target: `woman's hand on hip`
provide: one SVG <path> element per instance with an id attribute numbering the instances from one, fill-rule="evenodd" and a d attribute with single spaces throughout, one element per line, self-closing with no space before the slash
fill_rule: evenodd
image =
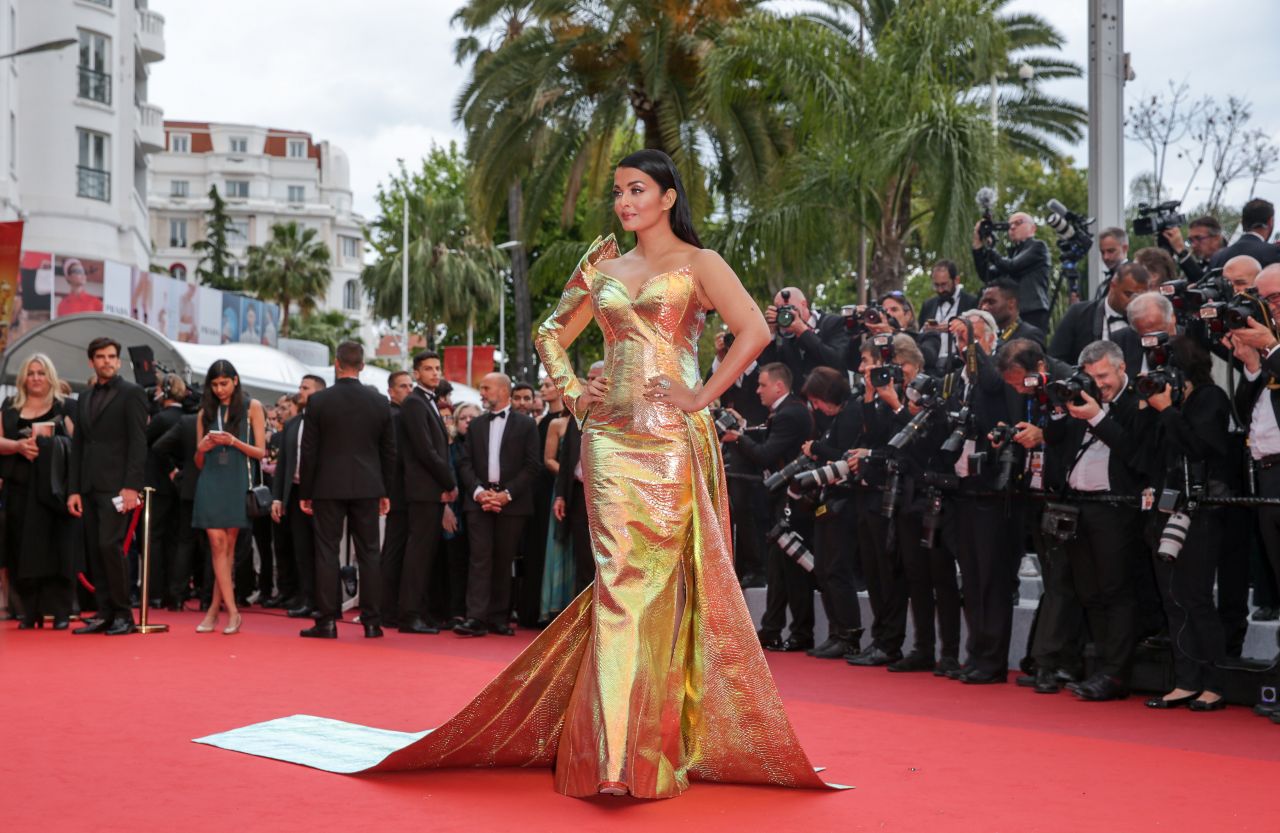
<path id="1" fill-rule="evenodd" d="M 702 406 L 698 406 L 696 392 L 678 380 L 673 379 L 665 374 L 660 374 L 649 379 L 646 383 L 644 389 L 644 398 L 651 402 L 660 402 L 672 404 L 686 412 L 692 412 L 701 410 Z"/>

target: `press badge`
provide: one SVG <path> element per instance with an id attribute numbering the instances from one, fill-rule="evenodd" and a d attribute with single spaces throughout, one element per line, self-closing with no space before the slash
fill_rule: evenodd
<path id="1" fill-rule="evenodd" d="M 1144 489 L 1141 495 L 1141 511 L 1149 511 L 1154 507 L 1155 499 L 1154 488 L 1150 487 Z"/>
<path id="2" fill-rule="evenodd" d="M 1041 450 L 1033 450 L 1030 455 L 1029 460 L 1030 484 L 1030 489 L 1039 491 L 1043 489 L 1043 456 L 1044 452 Z"/>

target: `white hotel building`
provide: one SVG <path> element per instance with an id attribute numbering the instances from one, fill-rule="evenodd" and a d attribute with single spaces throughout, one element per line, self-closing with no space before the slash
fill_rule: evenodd
<path id="1" fill-rule="evenodd" d="M 167 268 L 176 279 L 193 278 L 199 259 L 190 246 L 206 237 L 206 213 L 211 205 L 209 190 L 216 185 L 231 220 L 230 249 L 237 262 L 232 274 L 243 274 L 247 246 L 264 244 L 270 237 L 272 224 L 292 221 L 318 231 L 318 239 L 330 248 L 332 278 L 327 295 L 320 304 L 321 310 L 339 310 L 361 324 L 361 335 L 367 344 L 377 344 L 359 280 L 365 248 L 362 217 L 353 213 L 348 161 L 343 151 L 326 141 L 315 142 L 309 133 L 238 124 L 185 121 L 165 121 L 165 149 L 152 157 L 147 198 L 151 216 L 150 238 L 155 242 L 154 264 Z"/>
<path id="2" fill-rule="evenodd" d="M 0 60 L 0 220 L 25 220 L 23 249 L 112 260 L 146 269 L 151 243 L 146 198 L 149 154 L 164 148 L 163 111 L 148 100 L 148 76 L 154 63 L 165 58 L 164 17 L 148 8 L 147 0 L 0 0 L 0 53 L 9 53 L 38 44 L 71 38 L 78 42 L 65 49 Z"/>

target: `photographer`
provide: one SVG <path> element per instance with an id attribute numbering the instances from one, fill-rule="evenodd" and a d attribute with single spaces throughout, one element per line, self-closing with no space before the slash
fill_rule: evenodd
<path id="1" fill-rule="evenodd" d="M 1194 283 L 1202 279 L 1209 269 L 1212 257 L 1226 245 L 1221 226 L 1216 218 L 1206 215 L 1192 220 L 1188 225 L 1189 235 L 1185 243 L 1179 226 L 1174 226 L 1161 232 L 1179 267 L 1188 280 Z"/>
<path id="2" fill-rule="evenodd" d="M 1119 268 L 1129 262 L 1128 256 L 1129 242 L 1127 233 L 1122 227 L 1109 227 L 1102 230 L 1098 236 L 1098 249 L 1103 267 L 1103 272 L 1094 298 L 1101 298 L 1107 294 Z"/>
<path id="3" fill-rule="evenodd" d="M 1023 319 L 1045 332 L 1049 330 L 1050 301 L 1049 296 L 1050 256 L 1047 244 L 1035 238 L 1036 224 L 1029 215 L 1019 212 L 1010 216 L 1008 234 L 1010 245 L 1008 257 L 1001 257 L 993 247 L 994 240 L 983 239 L 980 232 L 985 221 L 976 224 L 972 244 L 972 253 L 978 276 L 986 283 L 1004 275 L 1018 284 L 1021 315 Z"/>
<path id="4" fill-rule="evenodd" d="M 884 458 L 883 451 L 889 441 L 910 419 L 903 388 L 921 369 L 924 358 L 914 340 L 906 333 L 891 337 L 877 336 L 864 342 L 861 354 L 861 369 L 865 384 L 862 403 L 863 429 L 854 455 L 857 478 L 866 488 L 858 491 L 856 511 L 859 553 L 872 610 L 871 643 L 862 651 L 845 657 L 850 664 L 860 666 L 882 666 L 901 660 L 905 634 L 908 596 L 905 575 L 894 550 L 889 547 L 891 518 L 897 503 L 892 493 L 898 487 L 897 460 Z M 878 459 L 869 458 L 871 451 L 883 455 Z M 887 486 L 891 487 L 888 498 L 882 492 Z"/>
<path id="5" fill-rule="evenodd" d="M 1252 199 L 1243 207 L 1240 222 L 1244 232 L 1236 242 L 1220 250 L 1213 255 L 1210 261 L 1211 268 L 1220 268 L 1233 257 L 1240 255 L 1248 255 L 1254 257 L 1264 268 L 1275 263 L 1280 263 L 1280 248 L 1270 242 L 1274 227 L 1274 206 L 1265 199 Z"/>
<path id="6" fill-rule="evenodd" d="M 1066 460 L 1066 497 L 1081 496 L 1092 499 L 1076 502 L 1076 532 L 1065 545 L 1076 592 L 1085 609 L 1097 656 L 1096 672 L 1085 682 L 1068 686 L 1079 698 L 1098 702 L 1127 696 L 1127 679 L 1136 642 L 1136 602 L 1133 578 L 1134 554 L 1143 552 L 1140 510 L 1123 499 L 1138 494 L 1145 478 L 1137 456 L 1138 438 L 1135 427 L 1139 403 L 1126 372 L 1125 356 L 1114 342 L 1099 340 L 1087 346 L 1080 354 L 1079 365 L 1090 384 L 1056 408 L 1044 430 L 1045 442 Z"/>
<path id="7" fill-rule="evenodd" d="M 862 632 L 861 610 L 857 595 L 856 505 L 854 492 L 846 480 L 823 488 L 814 526 L 815 566 L 813 576 L 818 586 L 829 627 L 829 637 L 825 642 L 806 653 L 820 659 L 837 659 L 859 650 Z M 829 424 L 817 439 L 804 444 L 802 452 L 822 464 L 843 460 L 863 430 L 862 403 L 851 396 L 847 375 L 831 368 L 820 367 L 811 372 L 804 386 L 804 395 L 814 412 L 829 418 Z"/>
<path id="8" fill-rule="evenodd" d="M 745 459 L 761 471 L 770 472 L 782 469 L 799 455 L 803 445 L 813 434 L 813 417 L 804 400 L 790 394 L 793 382 L 790 370 L 782 363 L 769 363 L 759 368 L 757 390 L 759 399 L 770 411 L 765 435 L 760 442 L 739 431 L 726 431 L 722 438 L 725 444 L 735 444 Z M 813 583 L 809 573 L 775 546 L 770 546 L 766 556 L 767 600 L 758 635 L 764 649 L 776 651 L 802 651 L 813 647 L 814 610 L 813 605 Z M 812 540 L 812 516 L 802 511 L 790 511 L 785 490 L 772 501 L 774 524 L 789 516 L 792 528 L 807 540 Z M 781 636 L 789 607 L 791 614 L 790 634 L 784 642 Z"/>
<path id="9" fill-rule="evenodd" d="M 937 360 L 929 366 L 945 372 L 952 351 L 951 339 L 945 335 L 945 325 L 960 313 L 978 307 L 978 298 L 964 291 L 958 281 L 958 266 L 950 260 L 940 260 L 931 268 L 931 281 L 935 295 L 923 302 L 921 310 L 921 334 L 918 340 L 925 355 L 932 352 Z"/>
<path id="10" fill-rule="evenodd" d="M 957 449 L 948 460 L 960 486 L 943 517 L 943 541 L 960 568 L 964 590 L 964 615 L 968 630 L 965 664 L 950 676 L 969 684 L 1006 683 L 1012 623 L 1010 560 L 1015 542 L 1009 538 L 1008 501 L 998 493 L 1008 487 L 1007 477 L 1017 468 L 1012 449 L 993 446 L 990 433 L 1001 423 L 1012 423 L 1011 397 L 992 356 L 996 337 L 996 322 L 986 310 L 968 311 L 950 324 L 958 349 L 965 357 L 965 365 L 953 374 L 952 389 L 962 402 L 962 409 L 951 417 L 953 438 Z"/>
<path id="11" fill-rule="evenodd" d="M 756 359 L 760 367 L 775 362 L 785 364 L 794 383 L 791 391 L 798 394 L 808 373 L 815 367 L 826 366 L 842 369 L 846 346 L 849 337 L 842 316 L 824 314 L 812 310 L 803 292 L 792 286 L 779 291 L 764 313 L 773 339 Z"/>
<path id="12" fill-rule="evenodd" d="M 1132 331 L 1125 315 L 1130 300 L 1148 289 L 1150 279 L 1145 267 L 1131 263 L 1119 267 L 1116 278 L 1111 282 L 1104 297 L 1069 307 L 1053 333 L 1048 352 L 1053 358 L 1072 365 L 1088 344 L 1100 340 L 1112 341 L 1120 346 L 1126 361 L 1136 367 L 1140 364 L 1142 355 L 1140 341 Z"/>
<path id="13" fill-rule="evenodd" d="M 1178 279 L 1178 268 L 1173 258 L 1161 248 L 1153 247 L 1145 247 L 1136 251 L 1133 256 L 1133 261 L 1143 266 L 1149 274 L 1149 288 L 1156 291 L 1160 285 Z"/>
<path id="14" fill-rule="evenodd" d="M 1148 708 L 1169 709 L 1186 704 L 1194 711 L 1215 711 L 1225 707 L 1223 676 L 1217 667 L 1226 654 L 1223 627 L 1214 603 L 1214 582 L 1219 541 L 1224 533 L 1222 509 L 1196 504 L 1204 495 L 1226 493 L 1228 434 L 1231 406 L 1226 393 L 1212 382 L 1210 355 L 1189 337 L 1173 335 L 1149 351 L 1150 372 L 1138 379 L 1137 390 L 1146 397 L 1144 438 L 1159 511 L 1148 513 L 1147 537 L 1172 643 L 1174 663 L 1174 688 L 1161 697 L 1145 701 Z M 1162 296 L 1153 296 L 1166 305 L 1166 329 L 1156 332 L 1166 335 L 1172 327 L 1173 309 Z"/>
<path id="15" fill-rule="evenodd" d="M 1255 285 L 1256 278 L 1262 269 L 1262 265 L 1254 258 L 1248 255 L 1238 255 L 1228 260 L 1224 265 L 1222 270 L 1223 276 L 1228 282 L 1236 293 L 1244 292 Z"/>
<path id="16" fill-rule="evenodd" d="M 1047 342 L 1047 337 L 1044 331 L 1022 320 L 1020 314 L 1017 285 L 1007 278 L 1000 278 L 985 286 L 979 304 L 979 308 L 991 314 L 997 324 L 997 334 L 995 350 L 999 350 L 1002 345 L 1014 339 L 1030 339 L 1044 346 Z"/>
<path id="17" fill-rule="evenodd" d="M 1017 678 L 1018 685 L 1033 687 L 1036 693 L 1057 693 L 1064 683 L 1077 681 L 1083 668 L 1084 612 L 1075 594 L 1069 560 L 1060 540 L 1042 529 L 1045 501 L 1024 496 L 1024 519 L 1033 540 L 1040 567 L 1042 590 L 1028 638 L 1028 655 L 1033 673 Z M 1011 440 L 1026 449 L 1028 465 L 1023 483 L 1025 491 L 1038 493 L 1061 492 L 1065 484 L 1065 466 L 1058 449 L 1045 447 L 1043 431 L 1053 407 L 1046 388 L 1052 383 L 1072 376 L 1073 368 L 1046 355 L 1041 345 L 1029 340 L 1014 340 L 1005 345 L 998 353 L 998 368 L 1004 381 L 1019 397 L 1015 413 L 1022 418 L 1013 426 L 1018 430 Z"/>

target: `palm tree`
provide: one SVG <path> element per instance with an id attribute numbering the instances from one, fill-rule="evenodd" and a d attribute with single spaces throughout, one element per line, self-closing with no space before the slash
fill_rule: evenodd
<path id="1" fill-rule="evenodd" d="M 289 313 L 291 306 L 296 305 L 304 320 L 314 311 L 319 301 L 327 292 L 331 278 L 331 254 L 327 246 L 317 239 L 317 230 L 291 222 L 273 224 L 270 238 L 263 246 L 249 246 L 247 253 L 247 271 L 244 287 L 259 298 L 279 304 L 282 310 L 281 337 L 289 334 Z"/>
<path id="2" fill-rule="evenodd" d="M 416 193 L 409 195 L 409 311 L 412 329 L 422 329 L 430 343 L 437 322 L 452 328 L 466 327 L 469 347 L 477 321 L 494 317 L 501 299 L 500 276 L 506 259 L 502 252 L 474 235 L 468 227 L 466 205 L 462 197 L 454 193 Z M 364 269 L 360 279 L 371 299 L 374 314 L 385 319 L 399 319 L 401 310 L 404 256 L 399 227 L 402 217 L 382 215 L 372 231 L 382 249 L 378 260 Z"/>

